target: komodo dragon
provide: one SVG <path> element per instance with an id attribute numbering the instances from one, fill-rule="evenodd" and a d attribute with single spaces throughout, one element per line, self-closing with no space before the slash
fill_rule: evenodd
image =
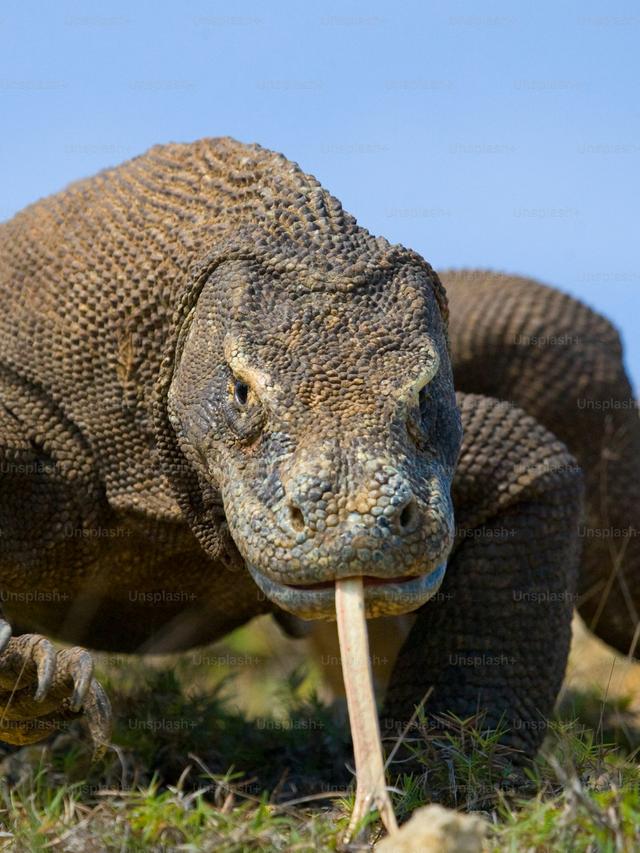
<path id="1" fill-rule="evenodd" d="M 5 621 L 0 625 L 0 738 L 18 744 L 35 741 L 84 712 L 98 741 L 108 735 L 110 704 L 92 674 L 91 649 L 149 653 L 185 649 L 214 640 L 263 612 L 331 620 L 335 578 L 363 575 L 369 617 L 418 611 L 390 681 L 383 714 L 394 724 L 406 720 L 431 685 L 428 712 L 484 713 L 487 725 L 507 724 L 506 741 L 530 757 L 537 750 L 563 676 L 574 602 L 593 629 L 618 650 L 635 652 L 640 600 L 638 518 L 640 431 L 617 335 L 610 323 L 567 295 L 527 279 L 483 272 L 436 273 L 420 255 L 365 231 L 317 181 L 279 154 L 224 138 L 163 146 L 31 205 L 0 227 L 0 582 Z M 57 653 L 47 637 L 78 645 Z"/>

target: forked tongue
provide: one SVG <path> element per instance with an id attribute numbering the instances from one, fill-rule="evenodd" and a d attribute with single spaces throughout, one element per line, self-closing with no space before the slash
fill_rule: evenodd
<path id="1" fill-rule="evenodd" d="M 397 831 L 397 824 L 390 797 L 386 787 L 381 739 L 373 686 L 373 681 L 365 614 L 363 581 L 359 576 L 336 580 L 335 601 L 340 652 L 353 744 L 356 774 L 356 799 L 345 841 L 351 839 L 356 827 L 373 808 L 377 808 L 384 826 L 390 834 Z"/>

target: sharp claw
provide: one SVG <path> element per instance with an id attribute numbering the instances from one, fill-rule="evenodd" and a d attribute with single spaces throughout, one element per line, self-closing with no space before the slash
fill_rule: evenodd
<path id="1" fill-rule="evenodd" d="M 84 711 L 94 746 L 93 760 L 99 759 L 105 752 L 110 743 L 112 730 L 112 714 L 110 702 L 104 690 L 97 680 L 92 679 L 84 704 Z"/>
<path id="2" fill-rule="evenodd" d="M 74 690 L 70 702 L 70 706 L 72 711 L 76 712 L 80 711 L 92 681 L 93 671 L 93 661 L 91 655 L 83 649 L 74 654 L 70 668 L 74 683 Z"/>
<path id="3" fill-rule="evenodd" d="M 19 681 L 25 667 L 29 664 L 28 677 L 33 678 L 33 665 L 35 665 L 37 677 L 37 688 L 34 695 L 34 700 L 41 703 L 53 689 L 52 703 L 60 693 L 60 709 L 63 719 L 69 719 L 63 712 L 70 711 L 74 713 L 82 712 L 88 724 L 94 747 L 93 761 L 103 756 L 110 743 L 112 730 L 112 713 L 109 700 L 103 688 L 93 677 L 93 660 L 89 652 L 81 648 L 65 649 L 58 653 L 47 639 L 39 635 L 22 635 L 14 640 L 15 645 L 7 661 L 10 671 L 15 670 Z M 41 739 L 58 726 L 56 711 L 52 710 L 38 719 L 50 726 L 34 737 L 31 730 L 8 742 L 24 744 Z M 5 651 L 11 637 L 11 627 L 0 616 L 0 655 Z M 68 691 L 72 682 L 73 688 L 72 695 L 68 698 Z M 7 719 L 21 721 L 15 715 Z M 26 727 L 29 720 L 21 720 Z"/>
<path id="4" fill-rule="evenodd" d="M 37 668 L 38 682 L 38 686 L 34 696 L 36 702 L 42 701 L 45 697 L 52 683 L 56 665 L 56 653 L 54 648 L 48 640 L 41 638 L 37 642 L 32 651 L 32 656 Z"/>
<path id="5" fill-rule="evenodd" d="M 12 634 L 12 629 L 8 622 L 0 618 L 0 655 L 4 652 L 11 638 Z"/>

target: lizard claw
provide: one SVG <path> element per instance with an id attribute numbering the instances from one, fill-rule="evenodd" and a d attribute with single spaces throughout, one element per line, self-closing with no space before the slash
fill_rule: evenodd
<path id="1" fill-rule="evenodd" d="M 0 618 L 0 655 L 4 651 L 11 638 L 12 634 L 12 629 L 9 623 L 4 619 Z"/>
<path id="2" fill-rule="evenodd" d="M 37 688 L 33 698 L 37 702 L 42 702 L 45 698 L 52 684 L 56 667 L 56 653 L 52 644 L 46 639 L 37 635 L 27 635 L 31 641 L 29 642 L 31 656 L 37 668 Z"/>
<path id="3" fill-rule="evenodd" d="M 36 742 L 81 714 L 86 719 L 94 745 L 94 759 L 103 754 L 110 740 L 112 719 L 110 703 L 101 685 L 93 677 L 93 661 L 89 652 L 79 647 L 67 648 L 57 652 L 51 642 L 39 634 L 26 634 L 12 639 L 9 625 L 0 619 L 0 649 L 8 629 L 9 635 L 0 654 L 0 739 L 19 744 Z"/>
<path id="4" fill-rule="evenodd" d="M 74 688 L 70 703 L 71 710 L 77 712 L 81 709 L 91 684 L 93 673 L 93 660 L 89 652 L 79 646 L 69 649 L 65 649 L 58 654 L 58 664 L 73 678 Z"/>
<path id="5" fill-rule="evenodd" d="M 92 679 L 90 683 L 89 688 L 84 704 L 84 711 L 94 747 L 93 759 L 96 760 L 103 755 L 110 743 L 112 731 L 112 715 L 111 706 L 107 694 L 97 680 Z"/>

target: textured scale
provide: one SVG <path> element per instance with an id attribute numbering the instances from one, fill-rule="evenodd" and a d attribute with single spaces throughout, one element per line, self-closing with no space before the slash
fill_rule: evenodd
<path id="1" fill-rule="evenodd" d="M 392 674 L 384 711 L 389 725 L 402 725 L 431 687 L 427 711 L 467 715 L 481 709 L 492 724 L 505 717 L 512 727 L 507 739 L 531 756 L 539 745 L 564 672 L 577 582 L 579 607 L 598 633 L 622 651 L 635 650 L 639 595 L 637 538 L 606 540 L 588 532 L 608 527 L 636 530 L 640 432 L 616 334 L 608 322 L 568 296 L 528 280 L 481 272 L 444 273 L 441 280 L 420 255 L 368 233 L 317 181 L 280 155 L 224 138 L 161 147 L 33 204 L 0 227 L 0 593 L 14 639 L 0 632 L 0 703 L 25 662 L 26 684 L 2 737 L 17 743 L 38 739 L 70 714 L 67 697 L 80 683 L 97 742 L 105 738 L 107 706 L 80 650 L 54 660 L 41 634 L 92 648 L 145 652 L 182 649 L 213 640 L 264 611 L 295 627 L 280 607 L 302 617 L 331 618 L 333 580 L 362 574 L 369 616 L 420 609 Z M 37 684 L 42 695 L 52 690 L 44 710 L 32 698 Z M 604 409 L 604 400 L 628 401 L 626 407 Z M 581 527 L 583 480 L 586 485 L 586 522 Z"/>

